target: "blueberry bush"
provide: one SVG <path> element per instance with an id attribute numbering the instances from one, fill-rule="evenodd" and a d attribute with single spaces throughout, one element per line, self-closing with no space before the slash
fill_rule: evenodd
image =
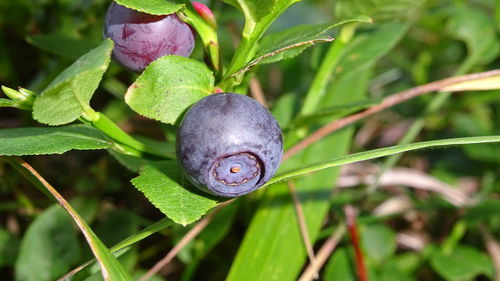
<path id="1" fill-rule="evenodd" d="M 500 39 L 500 1 L 488 0 L 265 0 L 203 0 L 28 1 L 0 1 L 0 274 L 2 280 L 38 281 L 55 280 L 389 280 L 500 280 Z"/>

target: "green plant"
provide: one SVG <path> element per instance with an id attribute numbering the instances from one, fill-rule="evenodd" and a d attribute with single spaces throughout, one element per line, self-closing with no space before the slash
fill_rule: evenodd
<path id="1" fill-rule="evenodd" d="M 155 274 L 176 256 L 182 265 L 179 280 L 296 280 L 309 280 L 319 274 L 326 280 L 413 280 L 422 279 L 469 280 L 482 275 L 489 279 L 498 274 L 494 252 L 499 236 L 498 205 L 499 79 L 498 60 L 500 49 L 497 26 L 491 11 L 500 7 L 495 1 L 397 0 L 314 1 L 280 0 L 257 1 L 243 0 L 208 1 L 218 21 L 188 0 L 116 0 L 119 5 L 157 17 L 173 14 L 196 31 L 197 43 L 191 57 L 164 55 L 150 62 L 138 76 L 112 62 L 112 53 L 117 47 L 111 39 L 101 39 L 107 1 L 48 1 L 0 3 L 0 37 L 0 78 L 5 96 L 0 102 L 7 125 L 0 130 L 0 194 L 5 200 L 0 202 L 0 246 L 0 272 L 17 280 L 90 280 L 101 277 L 108 280 L 163 279 Z M 196 191 L 183 175 L 176 158 L 176 143 L 182 118 L 193 104 L 218 92 L 249 93 L 267 105 L 284 131 L 284 158 L 275 176 L 253 193 L 231 200 Z M 361 174 L 341 174 L 338 167 L 391 155 L 382 165 L 358 167 Z M 438 149 L 414 153 L 397 162 L 402 152 L 467 144 L 463 149 Z M 465 176 L 476 179 L 476 190 L 456 189 Z M 53 54 L 36 52 L 38 60 L 27 59 L 34 46 Z M 71 220 L 83 234 L 88 246 L 83 247 Z M 25 188 L 25 178 L 46 197 Z M 332 187 L 349 183 L 359 188 L 340 190 Z M 169 240 L 169 253 L 154 266 Z M 380 186 L 415 186 L 415 191 Z M 14 51 L 11 42 L 19 40 L 24 46 Z M 311 24 L 310 14 L 326 23 Z M 43 155 L 67 153 L 57 160 Z M 423 245 L 405 242 L 404 237 L 414 238 Z M 65 208 L 48 207 L 55 201 Z M 462 90 L 475 93 L 451 95 Z M 304 25 L 289 27 L 300 20 Z M 315 254 L 313 245 L 322 246 Z M 266 96 L 258 89 L 263 84 Z M 441 92 L 431 97 L 423 94 Z"/>

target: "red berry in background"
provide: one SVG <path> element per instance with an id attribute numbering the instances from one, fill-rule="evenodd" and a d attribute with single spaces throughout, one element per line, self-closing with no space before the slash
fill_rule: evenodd
<path id="1" fill-rule="evenodd" d="M 216 28 L 216 21 L 215 17 L 210 9 L 204 4 L 199 2 L 193 1 L 192 3 L 194 7 L 197 12 L 208 24 L 214 28 Z"/>
<path id="2" fill-rule="evenodd" d="M 104 30 L 104 36 L 110 38 L 114 41 L 115 45 L 113 52 L 113 56 L 119 63 L 133 71 L 140 72 L 153 61 L 164 55 L 175 55 L 187 57 L 190 55 L 194 47 L 194 35 L 189 25 L 183 22 L 174 14 L 158 16 L 137 11 L 120 5 L 115 2 L 112 2 L 106 14 Z"/>

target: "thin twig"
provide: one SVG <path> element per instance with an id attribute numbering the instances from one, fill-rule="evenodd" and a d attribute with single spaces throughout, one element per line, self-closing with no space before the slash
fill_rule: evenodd
<path id="1" fill-rule="evenodd" d="M 254 77 L 250 80 L 249 87 L 250 85 L 250 92 L 253 98 L 266 108 L 269 108 L 268 104 L 266 100 L 265 96 L 260 83 L 258 79 Z"/>
<path id="2" fill-rule="evenodd" d="M 346 232 L 346 227 L 342 223 L 335 232 L 333 232 L 331 236 L 327 239 L 318 252 L 316 256 L 316 262 L 309 264 L 300 277 L 298 281 L 310 281 L 314 279 L 314 275 L 321 269 L 331 255 Z"/>
<path id="3" fill-rule="evenodd" d="M 291 195 L 294 206 L 296 213 L 298 223 L 302 238 L 311 264 L 316 264 L 316 259 L 311 242 L 309 236 L 306 222 L 303 209 L 299 198 L 296 192 L 295 185 L 293 181 L 288 181 L 288 188 Z M 317 271 L 313 275 L 314 279 L 318 279 L 319 275 Z"/>
<path id="4" fill-rule="evenodd" d="M 363 254 L 360 244 L 360 239 L 357 227 L 356 218 L 357 214 L 355 209 L 350 205 L 346 205 L 344 209 L 346 218 L 346 222 L 347 228 L 350 234 L 352 243 L 355 251 L 355 256 L 356 270 L 358 277 L 359 281 L 368 281 L 368 277 Z"/>
<path id="5" fill-rule="evenodd" d="M 454 84 L 493 76 L 500 74 L 500 70 L 494 70 L 490 71 L 459 76 L 436 81 L 400 92 L 387 97 L 380 103 L 360 112 L 334 121 L 322 127 L 294 146 L 285 152 L 283 156 L 283 160 L 288 159 L 300 151 L 312 144 L 320 140 L 331 133 L 347 126 L 355 122 L 405 101 L 427 93 L 438 91 L 441 89 Z"/>
<path id="6" fill-rule="evenodd" d="M 153 275 L 157 273 L 174 259 L 177 254 L 190 242 L 198 236 L 208 225 L 216 214 L 224 207 L 236 200 L 232 199 L 223 203 L 219 205 L 210 213 L 203 218 L 188 232 L 184 236 L 175 247 L 170 250 L 164 258 L 159 261 L 144 275 L 138 281 L 145 281 L 150 279 Z"/>
<path id="7" fill-rule="evenodd" d="M 495 281 L 500 281 L 500 243 L 494 239 L 494 238 L 489 231 L 484 225 L 485 224 L 479 224 L 479 229 L 484 240 L 486 245 L 487 250 L 491 257 L 494 265 L 495 273 Z"/>

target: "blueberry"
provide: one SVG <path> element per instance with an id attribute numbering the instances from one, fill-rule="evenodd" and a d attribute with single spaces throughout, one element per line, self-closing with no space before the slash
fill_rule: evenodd
<path id="1" fill-rule="evenodd" d="M 108 9 L 105 20 L 104 36 L 113 40 L 115 44 L 113 55 L 114 59 L 124 66 L 133 71 L 140 72 L 153 61 L 164 55 L 175 55 L 187 57 L 191 54 L 194 46 L 194 36 L 190 26 L 182 21 L 174 14 L 160 16 L 152 15 L 134 10 L 120 5 L 113 1 Z"/>
<path id="2" fill-rule="evenodd" d="M 200 100 L 189 109 L 181 122 L 177 138 L 176 149 L 178 161 L 186 176 L 195 186 L 209 193 L 225 197 L 234 197 L 246 194 L 258 188 L 271 179 L 278 167 L 283 153 L 283 140 L 280 128 L 277 122 L 269 111 L 253 99 L 243 95 L 231 93 L 221 93 L 208 96 Z"/>

